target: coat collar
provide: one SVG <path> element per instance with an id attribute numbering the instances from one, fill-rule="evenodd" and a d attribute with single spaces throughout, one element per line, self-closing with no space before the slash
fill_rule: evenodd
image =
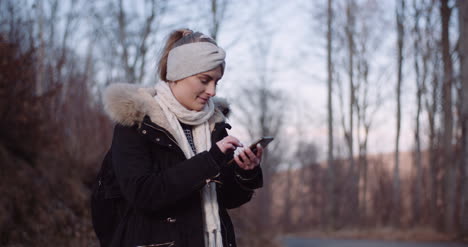
<path id="1" fill-rule="evenodd" d="M 149 116 L 152 122 L 174 134 L 175 130 L 171 127 L 158 103 L 155 99 L 156 91 L 154 88 L 146 88 L 133 84 L 119 83 L 115 83 L 106 88 L 103 95 L 103 102 L 105 111 L 112 121 L 125 126 L 132 126 L 136 124 L 141 125 L 145 116 Z M 230 111 L 229 105 L 225 99 L 217 97 L 214 97 L 215 111 L 213 115 L 209 120 L 210 128 L 213 129 L 215 123 L 225 121 L 229 115 Z"/>

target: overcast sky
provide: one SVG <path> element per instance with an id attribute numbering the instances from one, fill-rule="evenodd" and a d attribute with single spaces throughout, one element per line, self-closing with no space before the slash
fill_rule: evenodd
<path id="1" fill-rule="evenodd" d="M 272 47 L 268 65 L 272 72 L 272 87 L 279 88 L 288 95 L 289 114 L 290 124 L 286 127 L 292 138 L 307 138 L 317 144 L 321 152 L 321 158 L 325 158 L 324 154 L 327 146 L 326 73 L 326 57 L 324 27 L 320 18 L 320 7 L 319 1 L 299 1 L 279 2 L 263 1 L 267 6 L 240 7 L 236 10 L 244 9 L 243 16 L 254 15 L 259 19 L 251 22 L 246 26 L 236 25 L 236 18 L 229 19 L 229 28 L 222 29 L 219 38 L 220 45 L 229 44 L 240 34 L 243 38 L 228 47 L 228 53 L 227 64 L 229 68 L 219 90 L 219 95 L 231 99 L 232 104 L 236 105 L 236 98 L 231 94 L 237 86 L 255 78 L 255 70 L 253 64 L 256 58 L 252 53 L 252 45 L 264 29 L 271 29 Z M 383 152 L 391 152 L 394 148 L 395 130 L 395 104 L 393 98 L 396 78 L 391 75 L 396 74 L 395 61 L 393 22 L 388 23 L 392 18 L 393 11 L 386 11 L 382 21 L 387 21 L 387 32 L 379 50 L 376 54 L 375 68 L 384 71 L 375 73 L 374 79 L 383 74 L 379 82 L 370 82 L 376 84 L 374 88 L 382 91 L 382 97 L 388 98 L 375 118 L 374 125 L 369 138 L 369 149 L 370 153 Z M 413 119 L 408 118 L 413 115 L 413 107 L 412 86 L 408 85 L 411 81 L 405 79 L 403 102 L 403 119 L 401 135 L 401 148 L 406 151 L 412 147 L 412 137 Z M 336 143 L 343 142 L 338 108 L 340 103 L 336 99 L 334 105 L 335 109 Z M 294 121 L 305 120 L 306 132 L 297 133 L 297 126 Z M 377 1 L 392 9 L 391 1 Z M 233 134 L 242 136 L 242 131 L 234 129 Z M 266 15 L 262 15 L 256 8 L 265 9 Z M 248 11 L 257 11 L 256 16 Z M 343 78 L 345 89 L 347 80 Z"/>
<path id="2" fill-rule="evenodd" d="M 288 123 L 285 130 L 293 140 L 305 138 L 316 143 L 320 150 L 323 158 L 327 147 L 326 76 L 326 62 L 324 12 L 325 0 L 316 1 L 298 0 L 294 1 L 262 0 L 254 1 L 239 0 L 230 2 L 218 36 L 218 44 L 227 50 L 227 69 L 218 89 L 218 96 L 228 98 L 233 105 L 234 115 L 231 119 L 234 127 L 231 133 L 245 142 L 250 142 L 236 121 L 236 111 L 238 96 L 238 89 L 256 81 L 258 76 L 256 64 L 260 58 L 254 44 L 260 39 L 272 42 L 266 64 L 271 87 L 279 89 L 287 95 Z M 395 100 L 396 71 L 395 28 L 393 0 L 376 0 L 363 8 L 382 10 L 367 13 L 365 18 L 371 21 L 379 39 L 378 48 L 372 56 L 370 83 L 373 96 L 379 94 L 385 100 L 374 120 L 369 139 L 369 153 L 390 152 L 394 150 L 396 105 Z M 184 27 L 208 33 L 210 18 L 209 12 L 210 0 L 189 1 L 185 0 L 169 1 L 169 12 L 164 16 L 160 25 L 161 31 L 155 36 L 151 49 L 155 56 L 149 57 L 150 63 L 149 74 L 153 76 L 157 52 L 161 49 L 163 39 L 171 29 Z M 413 143 L 415 96 L 411 56 L 406 52 L 407 63 L 405 63 L 402 101 L 403 111 L 400 145 L 402 150 L 411 150 Z M 335 89 L 334 113 L 335 127 L 335 143 L 344 143 L 341 128 L 338 96 Z M 146 10 L 142 1 L 127 1 L 128 9 L 136 14 Z M 150 85 L 157 79 L 149 75 L 143 83 Z M 298 120 L 305 126 L 305 131 L 297 133 Z M 343 87 L 346 91 L 348 80 L 344 76 Z M 423 131 L 427 131 L 427 121 L 423 121 Z M 335 0 L 339 4 L 344 4 L 346 0 Z M 344 105 L 347 110 L 345 91 Z M 343 12 L 336 15 L 344 16 Z M 340 57 L 337 62 L 342 62 Z"/>

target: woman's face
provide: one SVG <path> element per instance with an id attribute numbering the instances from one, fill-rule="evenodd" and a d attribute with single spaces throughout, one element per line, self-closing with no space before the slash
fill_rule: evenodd
<path id="1" fill-rule="evenodd" d="M 207 103 L 210 98 L 216 95 L 216 87 L 218 82 L 222 77 L 223 75 L 221 66 L 209 71 L 204 72 L 182 79 L 178 81 L 169 83 L 171 90 L 177 100 L 185 107 L 190 110 L 201 111 Z"/>

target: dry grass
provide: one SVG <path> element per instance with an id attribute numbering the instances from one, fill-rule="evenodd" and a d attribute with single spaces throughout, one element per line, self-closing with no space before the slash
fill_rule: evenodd
<path id="1" fill-rule="evenodd" d="M 32 167 L 20 159 L 9 154 L 0 145 L 0 161 L 2 161 L 2 173 L 0 177 L 0 192 L 2 196 L 0 203 L 0 246 L 48 246 L 52 245 L 61 246 L 97 246 L 97 244 L 91 224 L 89 210 L 89 189 L 84 187 L 82 183 L 76 178 L 63 175 L 68 167 L 60 169 L 53 169 L 55 160 L 48 160 L 49 164 L 45 166 L 45 161 L 40 163 L 41 167 Z M 78 169 L 73 169 L 76 174 Z"/>

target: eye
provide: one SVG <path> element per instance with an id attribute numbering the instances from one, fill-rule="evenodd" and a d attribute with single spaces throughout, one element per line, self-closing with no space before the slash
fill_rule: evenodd
<path id="1" fill-rule="evenodd" d="M 204 84 L 208 84 L 210 80 L 206 78 L 200 78 L 200 82 Z"/>

